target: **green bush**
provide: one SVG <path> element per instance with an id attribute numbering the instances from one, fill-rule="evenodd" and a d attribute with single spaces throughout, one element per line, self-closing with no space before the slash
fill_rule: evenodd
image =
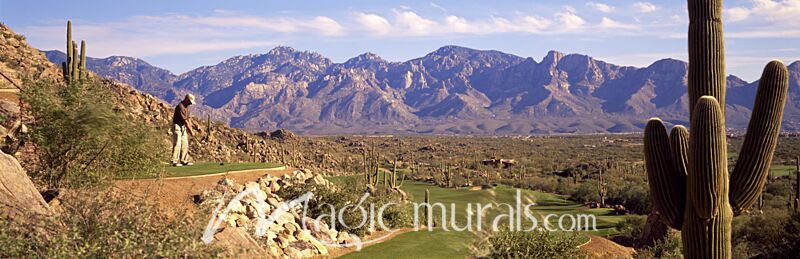
<path id="1" fill-rule="evenodd" d="M 679 235 L 671 235 L 664 240 L 655 241 L 657 242 L 652 246 L 645 249 L 637 250 L 637 255 L 636 253 L 635 258 L 644 258 L 648 259 L 655 258 L 661 259 L 662 258 L 683 258 L 682 249 L 682 245 L 681 240 Z"/>
<path id="2" fill-rule="evenodd" d="M 500 228 L 505 230 L 494 233 L 488 238 L 489 252 L 488 257 L 495 258 L 583 258 L 578 247 L 580 244 L 578 239 L 579 235 L 575 233 L 540 231 L 508 231 L 507 228 Z"/>
<path id="3" fill-rule="evenodd" d="M 586 181 L 584 182 L 580 182 L 575 189 L 566 191 L 569 195 L 571 200 L 576 201 L 582 203 L 591 201 L 598 202 L 600 201 L 600 197 L 597 188 L 597 182 L 593 181 Z"/>
<path id="4" fill-rule="evenodd" d="M 99 194 L 93 192 L 89 194 L 62 195 L 59 215 L 35 221 L 19 222 L 0 219 L 0 258 L 187 258 L 212 257 L 217 256 L 222 251 L 217 248 L 203 244 L 200 239 L 204 221 L 195 220 L 191 215 L 165 213 L 158 206 L 109 192 Z"/>
<path id="5" fill-rule="evenodd" d="M 640 184 L 638 185 L 627 186 L 620 191 L 619 199 L 622 200 L 621 204 L 631 213 L 643 215 L 650 213 L 651 207 L 650 202 L 649 189 L 646 184 Z M 617 197 L 611 197 L 612 199 Z"/>
<path id="6" fill-rule="evenodd" d="M 637 243 L 638 239 L 640 238 L 647 220 L 647 216 L 643 215 L 626 215 L 623 220 L 618 223 L 616 227 L 620 234 L 629 238 L 633 243 Z"/>
<path id="7" fill-rule="evenodd" d="M 127 176 L 155 176 L 161 168 L 160 162 L 165 160 L 168 148 L 164 144 L 163 138 L 155 134 L 153 129 L 129 119 L 124 113 L 115 110 L 115 97 L 111 91 L 100 82 L 90 79 L 65 85 L 48 80 L 28 81 L 20 96 L 27 105 L 27 112 L 36 119 L 32 125 L 31 140 L 37 145 L 36 154 L 41 163 L 30 173 L 33 179 L 49 188 L 76 188 L 97 186 L 114 177 Z M 161 149 L 164 152 L 153 152 Z"/>
<path id="8" fill-rule="evenodd" d="M 796 258 L 800 253 L 800 213 L 789 212 L 784 209 L 772 209 L 765 210 L 763 215 L 757 215 L 745 217 L 739 217 L 734 219 L 733 230 L 733 238 L 734 250 L 743 257 L 768 258 Z"/>

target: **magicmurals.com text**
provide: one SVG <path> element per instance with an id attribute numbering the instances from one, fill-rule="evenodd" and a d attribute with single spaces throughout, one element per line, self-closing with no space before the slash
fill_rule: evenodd
<path id="1" fill-rule="evenodd" d="M 517 190 L 514 204 L 502 203 L 466 203 L 465 208 L 459 208 L 453 203 L 412 203 L 414 231 L 428 230 L 481 232 L 487 230 L 494 232 L 506 229 L 510 231 L 597 231 L 597 217 L 592 214 L 542 214 L 535 211 L 536 202 L 530 202 L 523 204 L 521 191 Z M 367 227 L 373 230 L 383 231 L 386 235 L 362 242 L 360 237 L 351 234 L 352 242 L 344 244 L 317 241 L 329 247 L 355 247 L 358 251 L 364 245 L 384 239 L 397 231 L 386 226 L 383 215 L 386 210 L 393 206 L 404 206 L 408 204 L 394 203 L 385 203 L 378 207 L 373 204 L 363 204 L 371 194 L 365 193 L 356 203 L 337 208 L 330 204 L 321 204 L 325 209 L 315 219 L 315 227 L 321 226 L 320 222 L 324 221 L 334 230 Z M 224 221 L 233 205 L 249 195 L 255 196 L 258 203 L 256 207 L 258 217 L 254 234 L 259 237 L 264 236 L 277 219 L 294 208 L 302 206 L 304 219 L 308 214 L 308 201 L 313 197 L 313 193 L 308 192 L 293 200 L 284 202 L 267 216 L 265 211 L 268 206 L 263 195 L 255 189 L 246 189 L 233 197 L 223 210 L 223 200 L 215 209 L 201 239 L 207 244 L 212 243 L 214 233 Z M 351 221 L 349 226 L 345 220 L 345 213 L 354 211 L 361 216 L 355 223 Z M 459 222 L 457 213 L 459 209 L 466 213 Z M 301 228 L 308 229 L 303 220 Z"/>

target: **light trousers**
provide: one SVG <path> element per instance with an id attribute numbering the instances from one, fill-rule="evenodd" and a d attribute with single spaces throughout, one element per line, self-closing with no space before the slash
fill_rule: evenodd
<path id="1" fill-rule="evenodd" d="M 189 149 L 188 140 L 188 135 L 186 126 L 181 126 L 173 123 L 172 128 L 172 141 L 173 139 L 172 157 L 171 161 L 173 164 L 180 163 L 188 163 L 189 157 L 188 153 Z"/>

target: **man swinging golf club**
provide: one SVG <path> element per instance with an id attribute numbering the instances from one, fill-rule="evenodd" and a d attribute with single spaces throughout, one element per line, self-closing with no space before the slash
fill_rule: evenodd
<path id="1" fill-rule="evenodd" d="M 176 106 L 173 117 L 171 130 L 173 143 L 171 164 L 174 166 L 188 166 L 193 164 L 189 160 L 189 153 L 188 136 L 193 134 L 191 127 L 191 119 L 188 107 L 193 104 L 195 104 L 195 97 L 191 94 L 187 94 L 183 100 Z"/>

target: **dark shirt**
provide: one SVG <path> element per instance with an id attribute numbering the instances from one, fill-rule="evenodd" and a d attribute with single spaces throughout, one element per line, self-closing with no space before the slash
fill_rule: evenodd
<path id="1" fill-rule="evenodd" d="M 182 102 L 176 106 L 173 117 L 172 122 L 174 124 L 176 124 L 180 126 L 185 126 L 187 121 L 190 117 L 189 109 Z"/>

